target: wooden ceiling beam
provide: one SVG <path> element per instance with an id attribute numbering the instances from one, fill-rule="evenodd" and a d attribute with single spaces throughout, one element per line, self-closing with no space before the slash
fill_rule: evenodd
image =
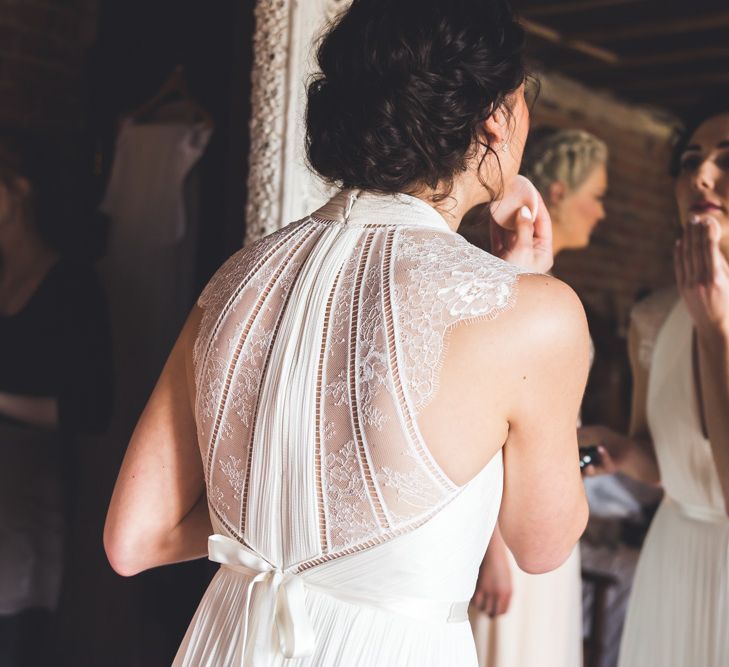
<path id="1" fill-rule="evenodd" d="M 618 91 L 644 91 L 648 92 L 674 89 L 685 93 L 714 85 L 729 84 L 729 70 L 720 72 L 678 76 L 668 76 L 664 78 L 653 77 L 644 79 L 635 79 L 623 81 L 617 79 L 607 81 L 596 78 L 593 85 L 601 87 L 606 87 Z"/>
<path id="2" fill-rule="evenodd" d="M 567 38 L 558 31 L 551 28 L 530 20 L 521 18 L 520 22 L 525 31 L 530 34 L 545 40 L 563 48 L 581 53 L 601 62 L 613 65 L 617 64 L 619 60 L 619 56 L 613 52 L 583 40 Z"/>
<path id="3" fill-rule="evenodd" d="M 691 16 L 646 22 L 631 25 L 608 28 L 570 35 L 571 38 L 593 42 L 611 42 L 660 36 L 692 33 L 729 27 L 729 11 L 725 10 L 708 14 L 701 14 L 697 16 Z"/>
<path id="4" fill-rule="evenodd" d="M 616 66 L 623 69 L 701 62 L 708 60 L 726 60 L 729 67 L 729 47 L 707 47 L 703 48 L 688 49 L 634 56 L 622 56 Z M 605 66 L 601 64 L 584 61 L 576 63 L 565 63 L 559 66 L 572 73 L 580 73 L 593 71 Z"/>
<path id="5" fill-rule="evenodd" d="M 574 13 L 623 5 L 643 3 L 647 0 L 574 0 L 570 2 L 564 2 L 547 5 L 537 5 L 523 8 L 523 15 L 530 17 L 537 17 L 541 18 Z"/>

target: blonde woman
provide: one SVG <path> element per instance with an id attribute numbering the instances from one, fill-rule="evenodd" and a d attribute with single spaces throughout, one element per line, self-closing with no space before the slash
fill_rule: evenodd
<path id="1" fill-rule="evenodd" d="M 575 548 L 567 561 L 558 569 L 546 574 L 527 574 L 520 569 L 503 541 L 497 526 L 483 561 L 471 609 L 471 620 L 475 636 L 480 665 L 488 667 L 577 667 L 582 665 L 581 586 L 579 550 Z M 521 170 L 536 186 L 548 208 L 553 222 L 553 245 L 555 256 L 563 250 L 583 248 L 589 244 L 591 233 L 605 214 L 602 201 L 607 187 L 607 148 L 604 142 L 588 132 L 571 129 L 542 128 L 533 132 L 527 145 Z"/>

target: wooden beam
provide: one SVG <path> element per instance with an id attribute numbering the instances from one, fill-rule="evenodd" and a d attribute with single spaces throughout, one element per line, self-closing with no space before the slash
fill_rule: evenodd
<path id="1" fill-rule="evenodd" d="M 707 47 L 648 54 L 640 56 L 621 57 L 620 62 L 616 65 L 622 69 L 631 69 L 641 67 L 645 67 L 676 64 L 693 63 L 708 60 L 726 60 L 729 68 L 729 47 Z M 602 64 L 584 61 L 573 63 L 566 63 L 558 65 L 571 73 L 578 73 L 587 72 L 602 68 Z"/>
<path id="2" fill-rule="evenodd" d="M 694 94 L 690 95 L 672 94 L 668 91 L 657 91 L 646 97 L 649 103 L 659 106 L 665 106 L 686 108 L 695 106 L 701 103 L 703 98 L 699 95 Z"/>
<path id="3" fill-rule="evenodd" d="M 619 60 L 619 56 L 613 52 L 583 40 L 572 39 L 564 37 L 561 33 L 547 26 L 522 18 L 520 22 L 525 31 L 530 34 L 550 42 L 558 46 L 587 55 L 596 60 L 613 65 L 617 64 Z"/>
<path id="4" fill-rule="evenodd" d="M 644 91 L 648 92 L 675 89 L 683 91 L 716 85 L 729 84 L 729 70 L 721 72 L 676 76 L 669 76 L 665 78 L 658 78 L 654 77 L 645 79 L 630 80 L 623 82 L 619 80 L 614 80 L 610 82 L 597 78 L 594 82 L 594 86 L 607 87 L 619 91 Z"/>
<path id="5" fill-rule="evenodd" d="M 647 0 L 574 0 L 571 2 L 564 2 L 547 5 L 537 5 L 529 7 L 525 7 L 522 12 L 525 16 L 541 18 L 551 16 L 589 11 L 596 9 L 608 8 L 621 5 L 643 3 Z"/>
<path id="6" fill-rule="evenodd" d="M 692 33 L 729 27 L 729 11 L 722 11 L 709 14 L 701 14 L 697 16 L 689 16 L 681 18 L 673 18 L 662 21 L 657 20 L 625 26 L 609 28 L 571 35 L 576 39 L 594 42 L 611 42 L 650 37 Z"/>

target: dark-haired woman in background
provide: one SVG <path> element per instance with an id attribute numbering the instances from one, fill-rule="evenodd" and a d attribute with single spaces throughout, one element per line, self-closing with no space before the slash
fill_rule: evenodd
<path id="1" fill-rule="evenodd" d="M 587 371 L 589 346 L 584 313 L 573 291 L 552 277 L 530 274 L 471 245 L 455 233 L 465 212 L 514 184 L 528 128 L 528 110 L 524 98 L 523 33 L 504 1 L 454 0 L 355 0 L 326 35 L 317 55 L 321 71 L 309 88 L 307 123 L 309 160 L 321 175 L 344 188 L 323 208 L 234 255 L 208 285 L 184 328 L 132 438 L 109 509 L 104 540 L 112 564 L 122 575 L 206 554 L 222 566 L 204 596 L 176 658 L 176 666 L 276 665 L 436 667 L 477 664 L 467 611 L 481 560 L 498 515 L 502 535 L 521 567 L 531 572 L 549 571 L 565 561 L 586 523 L 586 502 L 578 468 L 575 423 Z M 543 206 L 536 217 L 525 207 L 511 217 L 519 232 L 503 231 L 505 256 L 538 272 L 551 267 L 551 223 Z"/>
<path id="2" fill-rule="evenodd" d="M 51 659 L 49 637 L 51 613 L 57 605 L 61 582 L 64 526 L 72 490 L 68 487 L 75 469 L 74 436 L 81 432 L 103 430 L 110 411 L 110 353 L 105 301 L 93 269 L 82 263 L 62 258 L 46 241 L 43 232 L 50 225 L 64 225 L 63 212 L 71 208 L 58 198 L 67 196 L 64 174 L 52 168 L 64 164 L 50 153 L 48 139 L 25 131 L 0 131 L 0 666 L 48 664 Z"/>
<path id="3" fill-rule="evenodd" d="M 675 248 L 675 269 L 678 291 L 662 314 L 662 326 L 641 326 L 644 315 L 667 301 L 661 294 L 638 306 L 633 313 L 630 346 L 635 388 L 630 439 L 595 430 L 612 457 L 606 460 L 606 469 L 620 471 L 648 483 L 662 483 L 665 497 L 652 523 L 638 563 L 621 646 L 620 667 L 721 667 L 729 663 L 729 408 L 729 100 L 725 100 L 714 112 L 701 114 L 687 129 L 677 147 L 674 162 L 675 192 L 683 233 Z"/>

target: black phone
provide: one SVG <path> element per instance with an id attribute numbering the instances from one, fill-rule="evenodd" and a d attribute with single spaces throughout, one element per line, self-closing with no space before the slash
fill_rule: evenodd
<path id="1" fill-rule="evenodd" d="M 583 447 L 579 447 L 579 464 L 581 470 L 590 465 L 598 466 L 602 464 L 602 458 L 597 445 L 590 445 Z"/>

